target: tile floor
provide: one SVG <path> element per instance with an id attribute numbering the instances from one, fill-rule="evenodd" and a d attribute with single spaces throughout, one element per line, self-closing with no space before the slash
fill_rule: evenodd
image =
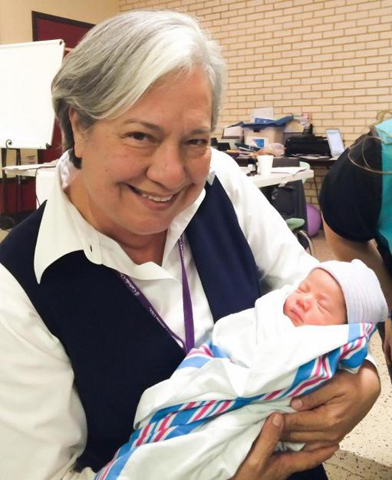
<path id="1" fill-rule="evenodd" d="M 373 408 L 365 418 L 342 442 L 339 450 L 326 464 L 329 480 L 392 480 L 392 388 L 383 357 L 379 336 L 374 334 L 371 344 L 371 350 L 378 364 L 382 386 L 382 392 Z M 315 255 L 321 261 L 334 258 L 326 243 L 323 231 L 319 233 L 313 240 Z M 0 230 L 0 242 L 8 233 Z"/>

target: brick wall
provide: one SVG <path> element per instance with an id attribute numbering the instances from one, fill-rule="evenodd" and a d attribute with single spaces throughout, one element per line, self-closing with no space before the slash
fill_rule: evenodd
<path id="1" fill-rule="evenodd" d="M 119 0 L 120 11 L 148 8 L 165 8 L 188 12 L 198 17 L 204 27 L 208 29 L 223 48 L 229 72 L 225 99 L 217 131 L 218 136 L 224 126 L 241 120 L 248 121 L 254 108 L 272 106 L 276 118 L 289 114 L 311 113 L 315 134 L 324 134 L 326 128 L 340 127 L 346 145 L 350 144 L 374 122 L 378 111 L 392 108 L 392 0 L 238 0 L 175 0 Z M 308 195 L 315 198 L 311 183 L 307 182 Z M 320 184 L 324 170 L 317 170 Z"/>

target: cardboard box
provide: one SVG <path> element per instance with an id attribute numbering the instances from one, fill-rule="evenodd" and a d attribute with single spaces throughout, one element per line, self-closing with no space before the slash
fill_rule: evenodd
<path id="1" fill-rule="evenodd" d="M 252 128 L 244 127 L 244 143 L 253 146 L 257 146 L 253 139 L 264 139 L 264 146 L 266 146 L 270 143 L 278 143 L 283 144 L 283 135 L 284 127 L 276 126 L 270 126 L 262 127 L 258 128 Z"/>

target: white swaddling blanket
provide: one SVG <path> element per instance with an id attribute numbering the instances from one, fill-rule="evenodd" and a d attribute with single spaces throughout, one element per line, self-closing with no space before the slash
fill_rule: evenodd
<path id="1" fill-rule="evenodd" d="M 333 376 L 337 368 L 343 368 L 356 372 L 368 353 L 368 342 L 375 329 L 373 324 L 358 324 L 327 326 L 309 326 L 295 327 L 283 313 L 284 300 L 291 289 L 285 288 L 270 293 L 257 300 L 254 308 L 223 318 L 216 323 L 210 343 L 192 350 L 169 379 L 150 388 L 142 395 L 135 418 L 135 431 L 127 444 L 120 448 L 113 460 L 98 473 L 95 480 L 154 480 L 158 477 L 174 480 L 225 480 L 233 475 L 248 453 L 266 418 L 274 411 L 285 412 L 293 411 L 289 406 L 291 398 L 309 392 Z M 291 444 L 279 447 L 297 449 L 303 445 Z"/>

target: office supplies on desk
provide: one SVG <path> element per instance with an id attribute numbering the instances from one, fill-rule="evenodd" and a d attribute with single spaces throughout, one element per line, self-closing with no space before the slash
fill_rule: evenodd
<path id="1" fill-rule="evenodd" d="M 310 161 L 316 161 L 314 162 L 321 161 L 330 161 L 330 160 L 334 161 L 336 159 L 326 155 L 298 155 L 297 158 L 301 159 L 299 160 Z"/>
<path id="2" fill-rule="evenodd" d="M 255 146 L 247 145 L 249 144 L 239 143 L 238 142 L 234 144 L 239 150 L 249 152 L 257 152 L 259 149 L 259 147 Z"/>
<path id="3" fill-rule="evenodd" d="M 287 139 L 285 143 L 286 153 L 287 156 L 298 155 L 304 156 L 309 155 L 330 156 L 330 150 L 327 139 L 323 137 L 319 136 L 311 135 L 298 135 L 300 136 L 291 137 Z"/>
<path id="4" fill-rule="evenodd" d="M 295 175 L 299 173 L 300 172 L 306 171 L 309 167 L 299 166 L 297 167 L 274 167 L 271 171 L 271 173 L 279 174 L 284 173 L 292 175 Z"/>
<path id="5" fill-rule="evenodd" d="M 273 163 L 273 159 L 274 159 L 273 155 L 258 155 L 257 158 L 257 172 L 261 174 L 262 175 L 270 175 L 272 170 Z"/>
<path id="6" fill-rule="evenodd" d="M 327 129 L 326 132 L 327 139 L 329 146 L 331 154 L 331 159 L 336 159 L 342 154 L 345 149 L 341 134 L 339 129 Z"/>

